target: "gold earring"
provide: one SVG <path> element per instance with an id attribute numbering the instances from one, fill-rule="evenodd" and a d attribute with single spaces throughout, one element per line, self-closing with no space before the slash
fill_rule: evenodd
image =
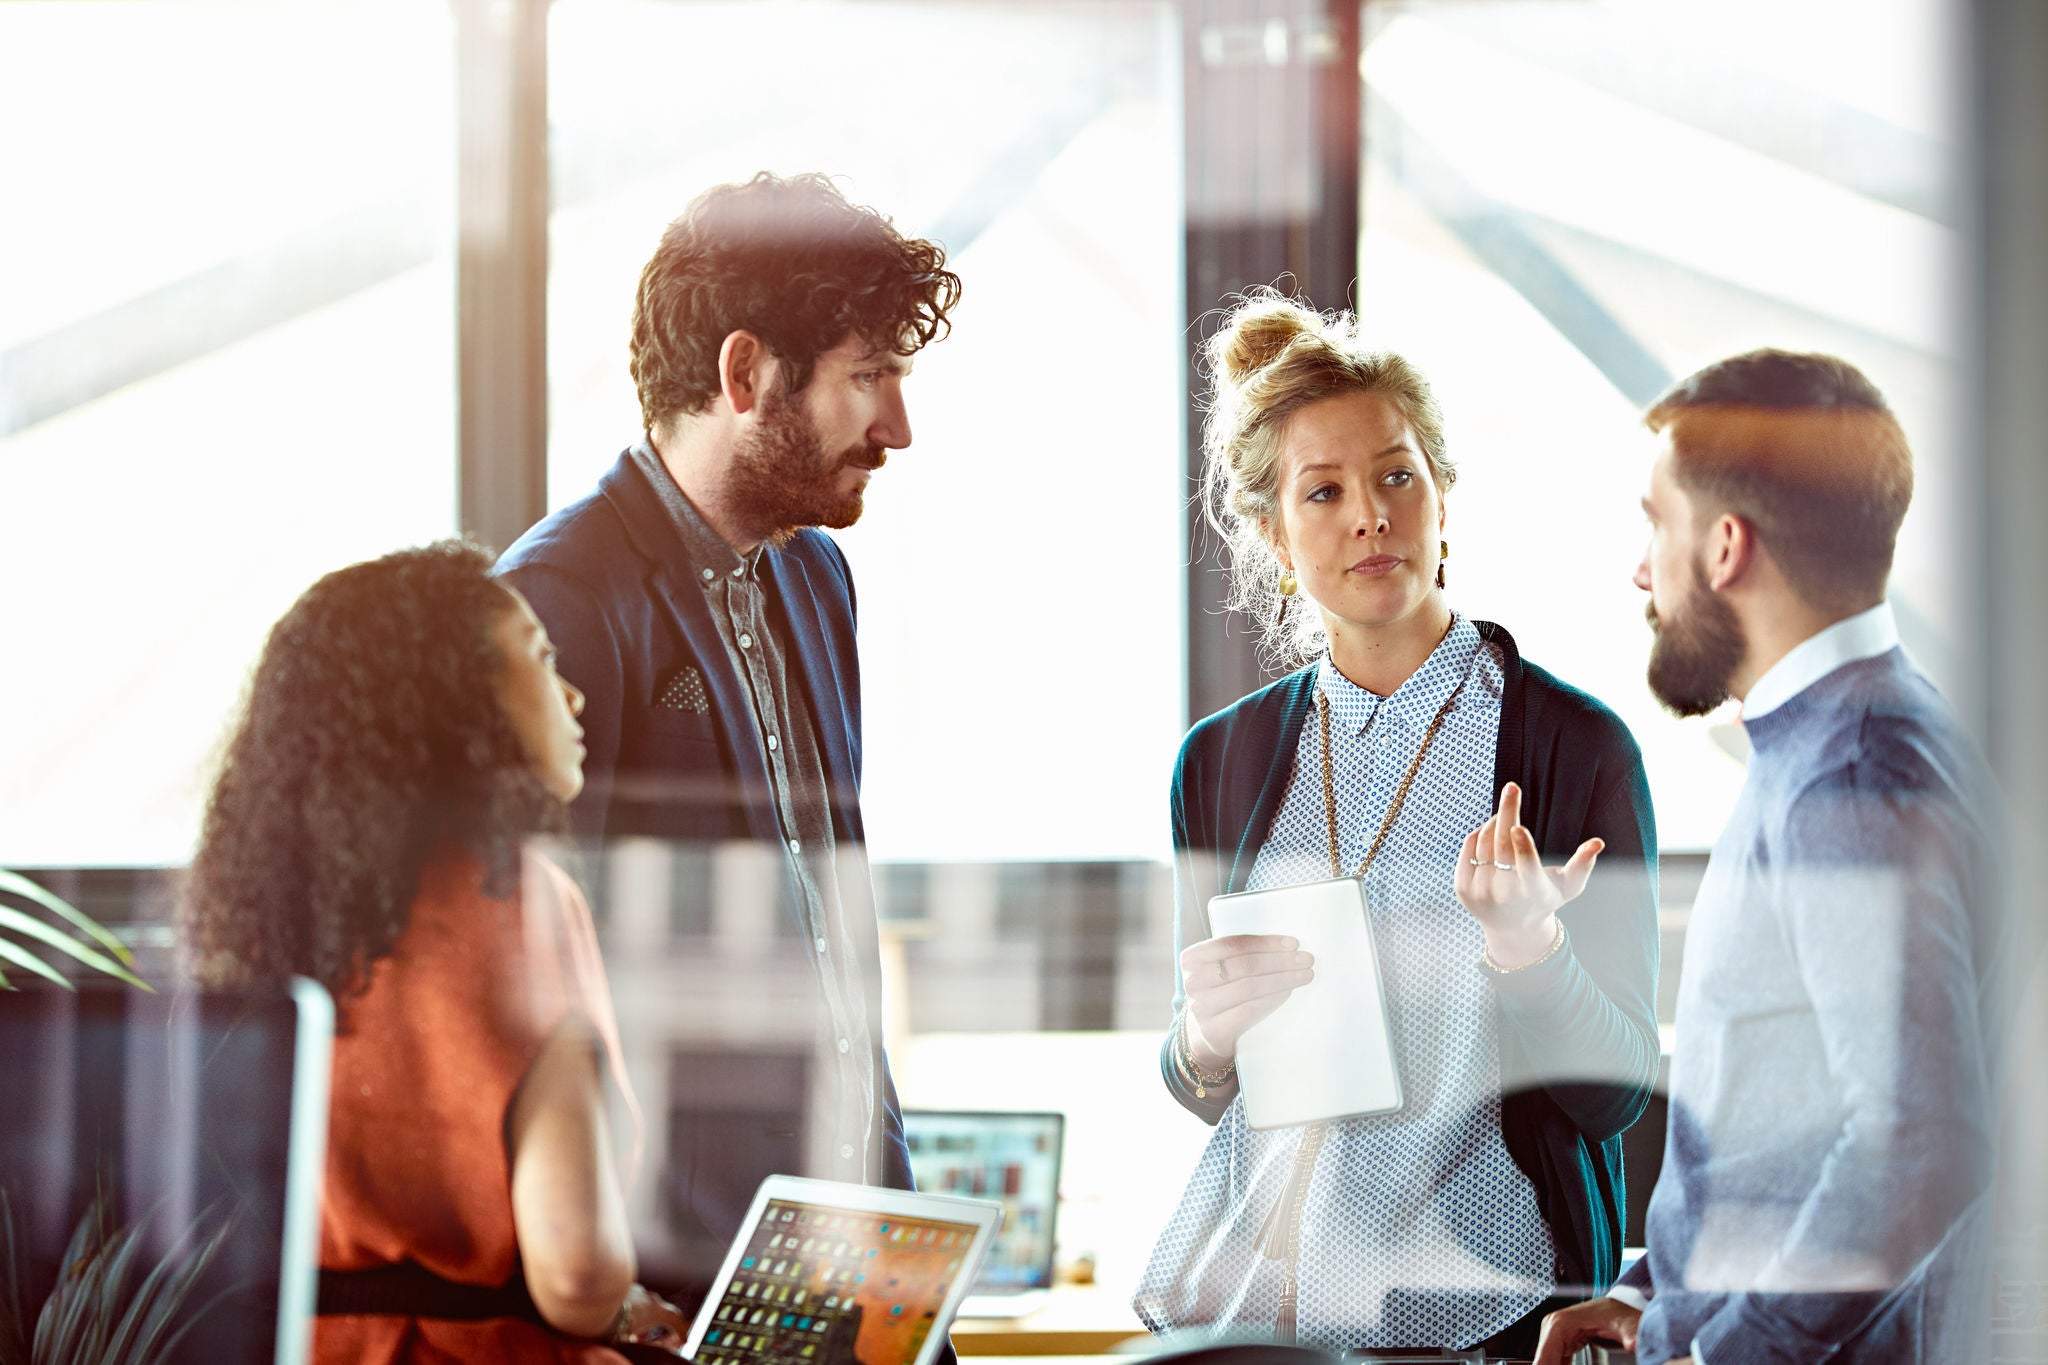
<path id="1" fill-rule="evenodd" d="M 1278 592 L 1283 598 L 1293 596 L 1298 590 L 1298 580 L 1295 574 L 1290 570 L 1283 570 L 1278 581 Z"/>
<path id="2" fill-rule="evenodd" d="M 1448 540 L 1440 540 L 1440 561 L 1436 576 L 1436 584 L 1440 589 L 1446 587 L 1443 565 L 1443 561 L 1448 559 L 1449 555 Z"/>

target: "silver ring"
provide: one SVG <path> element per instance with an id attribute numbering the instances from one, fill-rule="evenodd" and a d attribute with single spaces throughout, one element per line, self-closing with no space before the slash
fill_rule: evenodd
<path id="1" fill-rule="evenodd" d="M 1229 979 L 1225 965 L 1223 961 L 1219 960 L 1213 963 L 1219 984 L 1228 984 Z"/>
<path id="2" fill-rule="evenodd" d="M 1493 866 L 1500 870 L 1514 870 L 1514 864 L 1495 861 Z"/>
<path id="3" fill-rule="evenodd" d="M 1470 860 L 1471 865 L 1475 867 L 1482 867 L 1486 865 L 1488 860 L 1476 857 Z"/>

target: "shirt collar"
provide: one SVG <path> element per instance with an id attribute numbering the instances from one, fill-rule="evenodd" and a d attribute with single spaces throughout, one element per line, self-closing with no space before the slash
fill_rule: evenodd
<path id="1" fill-rule="evenodd" d="M 1417 730 L 1426 729 L 1449 696 L 1468 675 L 1483 645 L 1475 625 L 1454 611 L 1451 629 L 1421 666 L 1389 696 L 1383 697 L 1353 683 L 1336 668 L 1327 651 L 1318 662 L 1317 687 L 1330 699 L 1333 728 L 1355 735 L 1363 732 L 1382 711 L 1391 718 Z"/>
<path id="2" fill-rule="evenodd" d="M 1797 645 L 1770 668 L 1751 687 L 1740 709 L 1745 723 L 1772 712 L 1841 666 L 1889 652 L 1900 644 L 1895 618 L 1888 601 L 1831 625 Z"/>
<path id="3" fill-rule="evenodd" d="M 750 580 L 756 575 L 763 546 L 758 546 L 742 557 L 713 530 L 682 490 L 650 444 L 644 439 L 633 444 L 628 453 L 649 479 L 668 519 L 677 532 L 693 574 L 707 583 L 722 577 Z"/>

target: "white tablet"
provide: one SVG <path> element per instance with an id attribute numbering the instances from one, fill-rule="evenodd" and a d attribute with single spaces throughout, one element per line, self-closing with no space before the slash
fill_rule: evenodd
<path id="1" fill-rule="evenodd" d="M 1207 905 L 1212 935 L 1292 935 L 1314 958 L 1314 980 L 1294 991 L 1276 1011 L 1247 1030 L 1238 1042 L 1237 1068 L 1249 1126 L 1262 1130 L 1396 1111 L 1404 1100 L 1362 878 L 1353 877 L 1216 897 Z"/>
<path id="2" fill-rule="evenodd" d="M 771 1176 L 763 1182 L 691 1329 L 684 1354 L 704 1365 L 929 1365 L 945 1343 L 950 1322 L 974 1280 L 1003 1217 L 1001 1204 L 786 1176 Z"/>

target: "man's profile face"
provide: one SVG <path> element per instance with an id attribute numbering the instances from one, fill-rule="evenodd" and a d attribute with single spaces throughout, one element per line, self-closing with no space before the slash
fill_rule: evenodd
<path id="1" fill-rule="evenodd" d="M 1677 478 L 1667 429 L 1642 505 L 1650 527 L 1650 540 L 1633 581 L 1651 595 L 1645 612 L 1655 634 L 1646 677 L 1659 702 L 1678 716 L 1698 716 L 1710 712 L 1727 700 L 1729 683 L 1744 654 L 1745 644 L 1740 622 L 1732 608 L 1710 587 L 1701 559 L 1696 508 Z"/>
<path id="2" fill-rule="evenodd" d="M 734 507 L 755 535 L 777 545 L 805 527 L 843 528 L 854 524 L 863 511 L 866 482 L 886 461 L 888 450 L 906 448 L 912 439 L 901 387 L 910 370 L 910 359 L 852 337 L 819 356 L 808 385 L 794 395 L 775 382 L 763 396 L 757 422 L 743 434 L 733 454 L 729 475 Z"/>

